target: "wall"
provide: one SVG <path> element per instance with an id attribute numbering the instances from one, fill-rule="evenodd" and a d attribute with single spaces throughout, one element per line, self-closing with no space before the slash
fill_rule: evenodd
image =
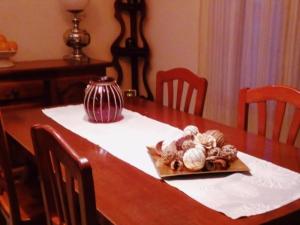
<path id="1" fill-rule="evenodd" d="M 8 39 L 15 39 L 19 45 L 19 50 L 17 54 L 14 58 L 16 60 L 24 60 L 47 59 L 60 58 L 70 50 L 64 43 L 62 37 L 64 32 L 71 27 L 71 22 L 72 16 L 61 7 L 59 0 L 2 0 L 0 4 L 0 32 L 6 35 Z M 111 43 L 118 31 L 118 25 L 114 19 L 113 14 L 113 1 L 109 0 L 91 0 L 87 8 L 85 17 L 82 21 L 81 25 L 91 34 L 92 38 L 91 43 L 85 50 L 90 56 L 107 60 L 111 59 L 109 48 Z"/>
<path id="2" fill-rule="evenodd" d="M 23 60 L 52 59 L 61 57 L 71 51 L 65 45 L 62 38 L 64 32 L 71 27 L 71 15 L 62 9 L 59 0 L 2 0 L 0 4 L 0 33 L 5 34 L 8 39 L 17 41 L 19 49 L 13 60 Z M 149 79 L 150 87 L 155 95 L 155 76 L 157 70 L 166 69 L 177 66 L 183 66 L 189 68 L 195 72 L 197 71 L 198 16 L 199 0 L 179 0 L 147 0 L 148 12 L 145 27 L 145 35 L 150 46 L 151 50 L 151 64 L 149 74 Z M 111 61 L 110 46 L 119 33 L 119 26 L 114 17 L 114 0 L 91 0 L 85 11 L 85 15 L 80 26 L 86 29 L 91 35 L 91 44 L 84 50 L 89 56 L 104 60 Z M 129 88 L 130 80 L 125 78 L 123 88 Z M 109 70 L 109 74 L 115 74 L 115 70 Z M 130 73 L 127 68 L 126 73 Z"/>
<path id="3" fill-rule="evenodd" d="M 198 69 L 198 64 L 199 16 L 200 1 L 198 0 L 153 0 L 147 1 L 148 7 L 148 21 L 147 19 L 145 34 L 151 48 L 151 66 L 149 75 L 149 79 L 154 95 L 155 93 L 155 78 L 157 70 L 166 70 L 175 67 L 186 67 L 196 73 Z"/>

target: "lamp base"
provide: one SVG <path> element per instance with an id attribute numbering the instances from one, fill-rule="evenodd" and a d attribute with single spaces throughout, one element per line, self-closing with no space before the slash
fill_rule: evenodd
<path id="1" fill-rule="evenodd" d="M 70 55 L 66 55 L 62 58 L 65 60 L 69 62 L 80 63 L 88 63 L 90 60 L 91 59 L 87 56 L 83 54 L 68 54 Z"/>
<path id="2" fill-rule="evenodd" d="M 89 57 L 84 54 L 82 50 L 82 48 L 87 46 L 90 42 L 90 34 L 85 30 L 79 28 L 80 19 L 79 14 L 81 10 L 76 11 L 72 10 L 74 11 L 69 11 L 74 14 L 72 15 L 74 16 L 72 20 L 73 24 L 73 28 L 72 29 L 68 29 L 64 34 L 64 40 L 67 46 L 71 47 L 74 50 L 71 54 L 64 56 L 64 59 L 68 61 L 77 62 L 81 62 L 85 63 L 89 61 Z"/>

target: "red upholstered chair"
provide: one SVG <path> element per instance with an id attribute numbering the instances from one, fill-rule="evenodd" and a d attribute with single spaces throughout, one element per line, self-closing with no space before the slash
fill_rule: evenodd
<path id="1" fill-rule="evenodd" d="M 274 112 L 273 125 L 272 139 L 279 141 L 280 136 L 287 102 L 296 108 L 289 127 L 287 142 L 289 144 L 295 144 L 295 140 L 300 127 L 300 91 L 289 87 L 283 86 L 266 86 L 264 87 L 249 89 L 250 88 L 241 89 L 239 94 L 238 115 L 238 127 L 247 131 L 249 105 L 252 103 L 257 103 L 258 113 L 258 134 L 265 136 L 266 134 L 267 108 L 267 101 L 272 101 L 272 100 L 276 102 L 276 107 Z"/>
<path id="2" fill-rule="evenodd" d="M 76 153 L 52 127 L 44 125 L 35 125 L 31 131 L 37 161 L 40 174 L 40 178 L 44 204 L 48 225 L 53 224 L 92 225 L 96 224 L 96 211 L 94 186 L 91 167 L 87 159 L 79 157 Z"/>
<path id="3" fill-rule="evenodd" d="M 42 200 L 39 183 L 34 179 L 22 180 L 16 180 L 14 176 L 16 171 L 12 169 L 11 162 L 10 153 L 7 142 L 5 131 L 3 126 L 2 117 L 0 111 L 0 168 L 1 166 L 0 175 L 0 209 L 3 216 L 7 224 L 13 225 L 28 224 L 32 224 L 41 225 L 45 224 L 43 207 Z"/>
<path id="4" fill-rule="evenodd" d="M 202 116 L 207 88 L 207 79 L 198 76 L 189 70 L 184 68 L 175 68 L 167 71 L 160 71 L 157 73 L 156 88 L 156 101 L 163 105 L 164 84 L 167 84 L 167 91 L 168 95 L 167 106 L 179 110 L 180 110 L 182 106 L 184 112 L 189 112 L 191 102 L 194 89 L 196 91 L 195 106 L 193 114 Z M 186 94 L 185 99 L 181 99 L 185 96 L 183 94 L 184 92 L 184 83 L 188 84 L 187 90 Z M 174 81 L 177 81 L 177 90 L 178 91 L 174 92 Z M 173 105 L 174 98 L 175 100 L 176 98 L 175 105 Z"/>

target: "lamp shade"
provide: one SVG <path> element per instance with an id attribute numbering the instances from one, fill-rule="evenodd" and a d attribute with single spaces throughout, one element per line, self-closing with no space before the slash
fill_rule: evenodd
<path id="1" fill-rule="evenodd" d="M 69 11 L 77 11 L 84 10 L 87 5 L 89 1 L 90 0 L 60 0 L 64 8 Z"/>

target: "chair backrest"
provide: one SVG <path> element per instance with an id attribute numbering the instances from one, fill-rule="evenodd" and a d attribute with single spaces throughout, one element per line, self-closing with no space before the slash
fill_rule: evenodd
<path id="1" fill-rule="evenodd" d="M 156 88 L 156 101 L 163 105 L 164 84 L 167 84 L 168 96 L 167 106 L 179 110 L 181 109 L 183 103 L 183 112 L 189 112 L 191 102 L 194 89 L 196 91 L 195 106 L 193 114 L 202 116 L 207 88 L 207 79 L 198 76 L 189 70 L 184 68 L 175 68 L 167 71 L 160 71 L 157 73 Z M 185 100 L 183 94 L 184 92 L 184 83 L 188 84 Z M 178 80 L 177 87 L 177 95 L 174 91 L 174 81 Z M 174 107 L 173 105 L 174 97 L 176 99 Z"/>
<path id="2" fill-rule="evenodd" d="M 267 113 L 267 101 L 276 101 L 276 106 L 273 121 L 272 139 L 278 141 L 279 141 L 280 136 L 287 103 L 288 103 L 295 107 L 295 111 L 291 120 L 288 133 L 287 144 L 295 144 L 296 137 L 300 127 L 300 91 L 289 87 L 283 86 L 267 86 L 263 87 L 250 89 L 248 88 L 241 89 L 239 94 L 238 117 L 238 127 L 242 129 L 247 130 L 248 122 L 248 118 L 249 104 L 253 103 L 257 103 L 258 111 L 258 134 L 264 136 L 266 135 Z"/>
<path id="3" fill-rule="evenodd" d="M 52 127 L 45 125 L 34 125 L 31 130 L 32 139 L 35 151 L 39 171 L 43 198 L 48 224 L 85 225 L 89 225 L 96 224 L 96 211 L 94 185 L 91 167 L 87 159 L 79 157 L 75 152 L 65 141 Z"/>
<path id="4" fill-rule="evenodd" d="M 1 205 L 1 210 L 6 218 L 6 220 L 10 221 L 10 224 L 15 225 L 20 224 L 20 216 L 19 205 L 16 191 L 13 177 L 11 164 L 10 153 L 8 147 L 6 135 L 5 130 L 3 124 L 1 112 L 0 113 L 0 168 L 1 166 L 0 173 L 0 177 L 1 199 L 0 197 Z M 2 202 L 2 196 L 4 200 Z"/>

